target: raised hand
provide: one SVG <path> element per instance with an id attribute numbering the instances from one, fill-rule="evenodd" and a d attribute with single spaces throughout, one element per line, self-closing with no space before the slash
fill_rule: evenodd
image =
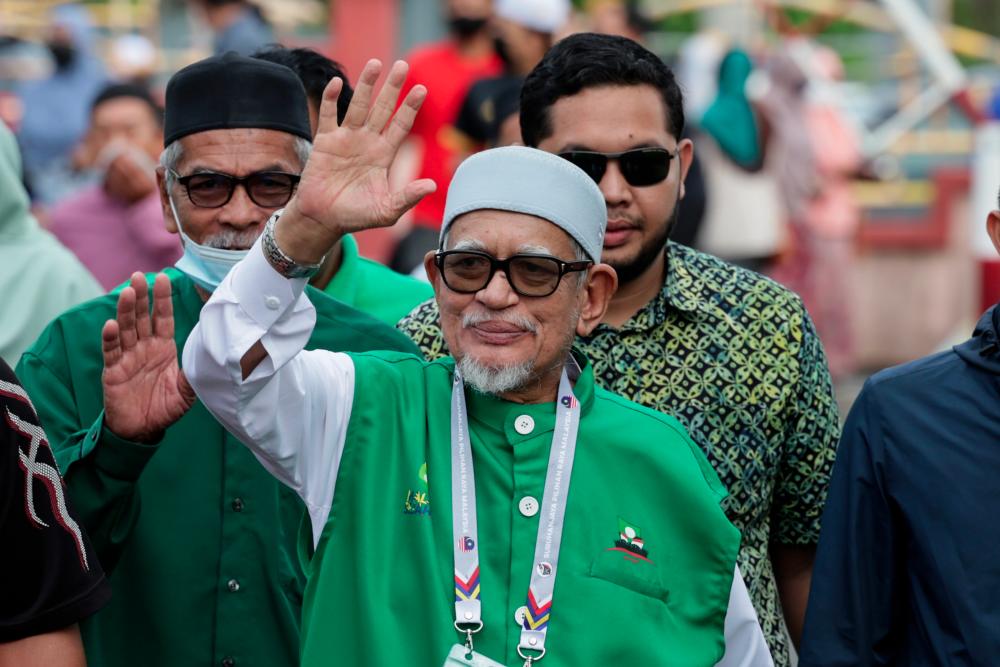
<path id="1" fill-rule="evenodd" d="M 153 290 L 154 313 L 151 320 L 149 312 L 149 290 L 144 276 L 137 272 L 119 296 L 116 319 L 106 321 L 102 331 L 104 369 L 102 377 L 106 427 L 122 439 L 143 442 L 156 442 L 165 429 L 182 417 L 195 401 L 195 395 L 179 367 L 176 347 L 170 281 L 164 273 L 156 277 Z"/>
<path id="2" fill-rule="evenodd" d="M 396 191 L 390 188 L 388 172 L 401 144 L 408 134 L 427 93 L 423 85 L 414 86 L 394 113 L 408 69 L 406 62 L 397 61 L 392 67 L 384 84 L 373 101 L 374 88 L 382 68 L 380 61 L 370 60 L 363 70 L 343 124 L 337 123 L 336 102 L 344 83 L 338 78 L 333 79 L 324 92 L 312 154 L 305 168 L 295 197 L 289 205 L 276 230 L 278 244 L 296 260 L 315 260 L 345 233 L 392 225 L 404 213 L 437 187 L 431 179 L 417 180 Z"/>

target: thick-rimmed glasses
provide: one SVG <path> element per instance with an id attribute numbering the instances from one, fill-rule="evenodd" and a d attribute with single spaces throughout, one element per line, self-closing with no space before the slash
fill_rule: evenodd
<path id="1" fill-rule="evenodd" d="M 266 171 L 256 172 L 243 177 L 213 172 L 200 172 L 181 177 L 175 170 L 170 170 L 176 179 L 186 190 L 189 199 L 194 205 L 205 208 L 218 208 L 227 204 L 231 199 L 237 185 L 243 186 L 252 202 L 263 208 L 280 208 L 289 202 L 300 179 L 300 175 L 276 171 Z"/>
<path id="2" fill-rule="evenodd" d="M 499 269 L 503 271 L 512 289 L 521 296 L 544 297 L 554 293 L 564 275 L 571 272 L 585 271 L 594 263 L 589 260 L 567 262 L 552 256 L 540 254 L 516 254 L 502 260 L 480 251 L 463 250 L 437 252 L 435 260 L 445 285 L 453 291 L 460 293 L 475 293 L 485 288 Z"/>
<path id="3" fill-rule="evenodd" d="M 650 147 L 639 148 L 617 153 L 604 153 L 592 151 L 567 151 L 559 155 L 584 171 L 599 185 L 606 171 L 609 160 L 617 160 L 623 176 L 628 184 L 638 187 L 650 186 L 661 182 L 667 178 L 671 162 L 676 155 L 663 148 Z"/>

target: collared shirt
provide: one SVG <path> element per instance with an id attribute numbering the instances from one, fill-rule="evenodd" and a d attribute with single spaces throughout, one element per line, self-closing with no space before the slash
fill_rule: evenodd
<path id="1" fill-rule="evenodd" d="M 597 383 L 616 394 L 677 418 L 704 452 L 731 494 L 722 506 L 743 535 L 739 564 L 777 665 L 788 664 L 789 654 L 779 598 L 769 555 L 769 544 L 813 545 L 818 541 L 819 524 L 839 431 L 838 415 L 824 353 L 812 324 L 798 297 L 767 278 L 672 242 L 667 247 L 667 275 L 661 292 L 619 329 L 600 324 L 591 336 L 576 341 L 592 362 Z M 415 341 L 429 360 L 447 355 L 435 303 L 428 301 L 398 325 Z"/>
<path id="2" fill-rule="evenodd" d="M 381 353 L 354 355 L 302 350 L 314 322 L 313 308 L 301 295 L 302 280 L 288 281 L 274 271 L 256 246 L 214 292 L 184 350 L 185 372 L 207 406 L 254 451 L 265 467 L 300 494 L 309 509 L 317 544 L 309 569 L 303 625 L 303 665 L 364 664 L 438 667 L 459 636 L 454 629 L 454 582 L 450 492 L 450 400 L 455 368 L 450 358 L 429 364 L 412 355 Z M 710 666 L 727 652 L 725 665 L 771 665 L 771 660 L 740 578 L 733 575 L 739 536 L 718 505 L 725 493 L 708 463 L 674 420 L 595 388 L 590 365 L 580 356 L 583 368 L 575 386 L 581 412 L 549 632 L 545 665 L 622 664 Z M 555 416 L 553 403 L 525 405 L 467 391 L 482 544 L 480 572 L 485 628 L 475 641 L 483 654 L 504 664 L 522 664 L 515 651 L 519 625 L 514 614 L 525 602 Z M 614 548 L 623 519 L 640 527 L 646 554 L 628 561 Z M 239 360 L 259 340 L 269 354 L 244 381 Z"/>
<path id="3" fill-rule="evenodd" d="M 298 496 L 276 482 L 199 401 L 153 445 L 121 440 L 103 425 L 101 326 L 115 315 L 116 296 L 109 295 L 88 302 L 59 316 L 20 361 L 18 372 L 46 428 L 80 520 L 89 533 L 102 564 L 109 573 L 114 594 L 110 605 L 81 625 L 89 663 L 106 667 L 176 667 L 181 666 L 290 667 L 298 665 L 300 619 L 304 578 L 297 556 L 297 531 L 304 513 Z M 414 350 L 404 335 L 311 289 L 307 293 L 316 305 L 317 322 L 309 347 Z M 180 350 L 198 319 L 203 305 L 191 279 L 170 268 L 176 344 Z"/>
<path id="4" fill-rule="evenodd" d="M 433 296 L 433 289 L 429 283 L 406 276 L 359 254 L 357 241 L 350 235 L 345 235 L 342 240 L 343 253 L 340 267 L 323 291 L 330 296 L 350 306 L 368 314 L 391 326 L 395 324 L 421 302 Z"/>
<path id="5" fill-rule="evenodd" d="M 93 185 L 62 201 L 52 209 L 49 229 L 64 246 L 68 247 L 98 280 L 105 290 L 110 290 L 127 280 L 136 271 L 146 272 L 172 265 L 182 254 L 180 238 L 165 229 L 159 192 L 155 191 L 145 198 L 129 206 L 109 196 L 100 185 Z"/>

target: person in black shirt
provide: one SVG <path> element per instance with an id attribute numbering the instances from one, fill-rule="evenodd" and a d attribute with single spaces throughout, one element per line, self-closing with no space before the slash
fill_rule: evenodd
<path id="1" fill-rule="evenodd" d="M 77 622 L 99 610 L 110 598 L 110 587 L 83 529 L 74 517 L 52 452 L 29 397 L 8 365 L 0 359 L 0 543 L 3 547 L 0 551 L 0 667 L 80 667 L 86 664 Z"/>

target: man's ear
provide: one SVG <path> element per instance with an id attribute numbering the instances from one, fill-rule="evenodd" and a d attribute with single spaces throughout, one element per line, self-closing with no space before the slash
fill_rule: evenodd
<path id="1" fill-rule="evenodd" d="M 996 250 L 1000 255 L 1000 210 L 994 210 L 989 214 L 986 225 L 988 234 Z"/>
<path id="2" fill-rule="evenodd" d="M 678 145 L 677 153 L 678 167 L 680 170 L 680 192 L 679 196 L 682 200 L 685 195 L 685 186 L 686 178 L 694 158 L 694 145 L 692 140 L 685 138 Z"/>
<path id="3" fill-rule="evenodd" d="M 430 282 L 434 289 L 436 297 L 439 289 L 439 273 L 437 265 L 435 261 L 436 254 L 436 250 L 431 250 L 426 253 L 424 259 L 424 266 L 428 281 Z"/>
<path id="4" fill-rule="evenodd" d="M 577 335 L 583 336 L 589 335 L 601 321 L 618 286 L 618 279 L 615 270 L 607 264 L 599 263 L 589 269 L 583 294 L 580 314 L 576 329 Z"/>
<path id="5" fill-rule="evenodd" d="M 178 229 L 177 222 L 174 217 L 167 191 L 167 182 L 165 170 L 163 166 L 156 167 L 156 177 L 158 190 L 160 197 L 161 205 L 164 221 L 164 225 L 167 230 L 172 233 L 177 233 Z"/>

